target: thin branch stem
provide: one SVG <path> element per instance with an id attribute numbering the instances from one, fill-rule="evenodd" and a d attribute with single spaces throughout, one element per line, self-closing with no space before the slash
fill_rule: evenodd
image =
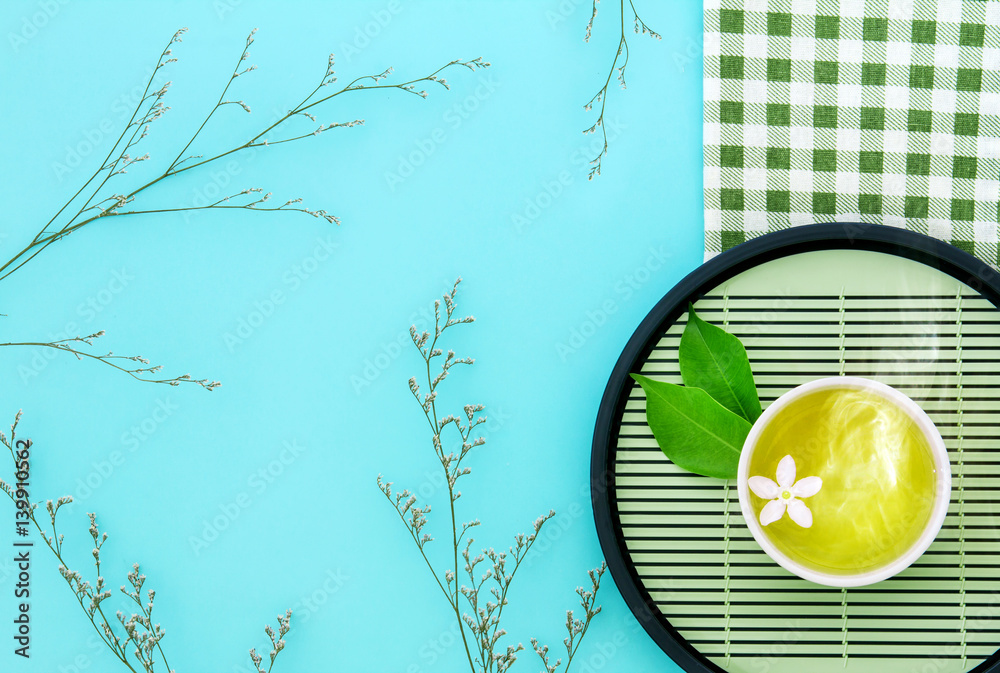
<path id="1" fill-rule="evenodd" d="M 600 108 L 597 120 L 593 126 L 584 131 L 585 134 L 593 133 L 600 129 L 603 141 L 601 149 L 595 158 L 590 162 L 591 168 L 588 174 L 588 180 L 592 180 L 596 176 L 600 175 L 602 162 L 608 151 L 608 139 L 605 123 L 605 113 L 610 84 L 615 72 L 618 71 L 618 79 L 622 89 L 626 89 L 625 72 L 629 59 L 629 47 L 626 35 L 625 22 L 625 0 L 620 0 L 619 4 L 620 16 L 620 35 L 614 58 L 604 84 L 590 101 L 584 106 L 589 112 L 595 104 L 600 103 Z M 649 34 L 653 39 L 661 39 L 660 34 L 650 28 L 638 15 L 633 0 L 628 0 L 634 19 L 634 29 L 635 33 Z M 599 0 L 593 0 L 593 11 L 585 33 L 585 40 L 589 42 Z M 618 65 L 619 59 L 623 59 L 622 64 Z"/>
<path id="2" fill-rule="evenodd" d="M 12 342 L 0 343 L 0 347 L 38 347 L 49 348 L 72 354 L 78 359 L 87 358 L 101 363 L 127 374 L 138 381 L 176 386 L 182 383 L 190 383 L 199 385 L 210 391 L 219 386 L 220 382 L 203 379 L 194 379 L 188 374 L 168 379 L 148 378 L 142 375 L 158 372 L 161 368 L 159 365 L 138 367 L 121 366 L 116 362 L 130 361 L 146 365 L 150 362 L 140 356 L 129 356 L 115 355 L 111 352 L 101 355 L 92 354 L 74 347 L 72 343 L 85 343 L 90 346 L 92 340 L 103 335 L 103 331 L 86 337 L 78 337 L 50 342 Z"/>
<path id="3" fill-rule="evenodd" d="M 300 140 L 339 127 L 350 127 L 361 124 L 364 120 L 322 125 L 309 134 L 298 134 L 271 142 L 260 140 L 288 120 L 299 115 L 314 119 L 308 110 L 345 93 L 364 90 L 382 90 L 395 89 L 423 97 L 427 95 L 426 91 L 417 91 L 416 84 L 427 81 L 448 85 L 438 75 L 447 68 L 461 65 L 473 71 L 490 66 L 480 58 L 464 61 L 452 61 L 425 76 L 394 84 L 379 84 L 391 71 L 358 77 L 345 87 L 317 100 L 312 100 L 321 89 L 335 81 L 332 55 L 322 81 L 294 108 L 245 142 L 206 158 L 199 156 L 184 156 L 198 138 L 220 107 L 234 102 L 249 110 L 242 101 L 226 101 L 225 97 L 235 79 L 256 66 L 240 71 L 240 65 L 247 57 L 254 33 L 250 34 L 238 61 L 215 104 L 163 173 L 126 193 L 104 198 L 92 205 L 112 177 L 124 172 L 126 167 L 147 157 L 131 158 L 127 151 L 145 137 L 147 126 L 167 110 L 161 103 L 169 84 L 151 94 L 154 78 L 160 68 L 176 60 L 170 57 L 172 43 L 180 41 L 184 29 L 176 33 L 163 51 L 139 101 L 121 134 L 99 167 L 71 198 L 65 203 L 25 247 L 0 267 L 0 282 L 21 267 L 54 242 L 104 216 L 118 214 L 121 207 L 149 188 L 168 178 L 213 162 L 243 150 Z M 55 232 L 49 228 L 92 184 L 102 172 L 106 174 L 75 214 Z M 215 204 L 209 207 L 190 207 L 142 208 L 127 212 L 133 214 L 163 213 L 214 208 L 235 208 L 240 206 Z M 256 209 L 264 212 L 278 210 L 309 214 L 336 223 L 337 219 L 322 210 L 280 207 Z M 99 214 L 78 221 L 79 216 L 95 208 L 101 210 Z M 99 206 L 109 200 L 117 200 L 117 204 L 105 209 Z M 373 84 L 363 84 L 369 79 Z"/>
<path id="4" fill-rule="evenodd" d="M 193 135 L 178 153 L 165 172 L 165 174 L 169 173 L 173 168 L 177 166 L 181 158 L 205 127 L 213 115 L 220 107 L 232 83 L 238 76 L 239 68 L 242 63 L 247 57 L 249 48 L 253 41 L 253 31 L 247 39 L 246 44 L 234 68 L 233 72 L 222 91 L 215 105 L 202 122 Z"/>
<path id="5" fill-rule="evenodd" d="M 171 49 L 170 45 L 180 41 L 180 36 L 187 30 L 186 28 L 176 32 L 162 52 L 152 73 L 144 88 L 143 94 L 127 124 L 105 158 L 100 167 L 58 211 L 52 217 L 34 238 L 33 243 L 43 235 L 47 229 L 86 188 L 104 168 L 114 152 L 135 120 L 135 118 L 148 96 L 150 88 L 157 73 L 168 61 L 163 61 L 170 53 Z M 0 270 L 3 271 L 11 262 L 7 262 Z M 12 261 L 17 259 L 16 255 Z M 25 249 L 30 249 L 30 245 Z"/>
<path id="6" fill-rule="evenodd" d="M 395 508 L 457 619 L 468 664 L 472 673 L 506 673 L 524 646 L 500 646 L 499 641 L 508 633 L 502 626 L 509 590 L 545 523 L 555 515 L 552 511 L 536 519 L 531 534 L 517 534 L 507 551 L 496 552 L 491 547 L 477 554 L 470 552 L 474 539 L 464 537 L 470 529 L 481 524 L 476 520 L 462 524 L 459 532 L 456 503 L 462 493 L 456 489 L 457 482 L 471 471 L 460 464 L 472 449 L 486 443 L 482 436 L 473 439 L 472 431 L 487 419 L 476 415 L 483 410 L 483 405 L 465 405 L 465 419 L 452 415 L 440 416 L 437 407 L 437 397 L 440 386 L 455 364 L 473 364 L 472 358 L 457 358 L 451 350 L 445 354 L 439 345 L 448 327 L 474 321 L 473 317 L 455 318 L 455 298 L 461 278 L 451 291 L 434 303 L 434 330 L 418 333 L 415 326 L 411 326 L 410 335 L 424 362 L 421 374 L 426 386 L 423 393 L 415 378 L 410 379 L 409 386 L 432 432 L 432 446 L 446 478 L 451 522 L 451 557 L 455 570 L 446 570 L 443 582 L 425 552 L 424 545 L 433 539 L 423 531 L 430 506 L 416 507 L 417 498 L 407 490 L 394 493 L 391 485 L 378 476 L 377 484 Z M 442 432 L 453 424 L 461 440 L 461 449 L 449 451 L 444 448 Z M 458 605 L 463 597 L 470 611 L 463 613 Z M 490 567 L 485 573 L 476 569 L 488 559 Z M 581 589 L 577 592 L 586 600 L 593 599 Z M 441 367 L 438 374 L 432 366 L 432 362 Z M 459 553 L 465 565 L 459 570 Z M 464 583 L 458 578 L 461 571 Z M 443 361 L 434 361 L 443 355 Z"/>

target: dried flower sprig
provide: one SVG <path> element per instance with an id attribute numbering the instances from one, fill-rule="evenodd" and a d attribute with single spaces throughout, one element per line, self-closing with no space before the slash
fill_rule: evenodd
<path id="1" fill-rule="evenodd" d="M 567 637 L 562 640 L 567 654 L 566 667 L 562 673 L 568 673 L 572 662 L 593 618 L 602 611 L 601 606 L 595 606 L 596 596 L 600 586 L 600 581 L 607 567 L 603 562 L 599 567 L 588 572 L 591 583 L 591 588 L 578 587 L 576 591 L 580 598 L 580 604 L 584 611 L 584 619 L 576 619 L 572 610 L 567 611 L 566 622 Z M 549 648 L 540 644 L 536 639 L 532 638 L 531 643 L 534 650 L 541 659 L 545 668 L 545 673 L 555 673 L 563 661 L 559 658 L 554 664 L 550 663 L 548 656 Z"/>
<path id="2" fill-rule="evenodd" d="M 127 576 L 127 585 L 120 586 L 120 592 L 133 607 L 128 611 L 118 610 L 112 619 L 105 612 L 104 603 L 113 596 L 101 571 L 101 551 L 108 538 L 108 533 L 99 531 L 95 513 L 88 513 L 90 525 L 88 530 L 93 542 L 92 555 L 95 567 L 93 583 L 76 570 L 72 570 L 63 555 L 64 535 L 58 531 L 58 513 L 63 506 L 73 502 L 71 495 L 45 502 L 46 519 L 43 524 L 35 515 L 40 503 L 31 503 L 27 509 L 29 519 L 58 562 L 58 569 L 93 628 L 103 643 L 128 670 L 134 673 L 154 673 L 155 667 L 160 661 L 169 673 L 176 673 L 169 665 L 161 643 L 167 633 L 153 618 L 155 590 L 145 589 L 146 576 L 140 573 L 140 565 L 135 563 Z M 270 673 L 278 653 L 285 648 L 284 636 L 288 633 L 291 610 L 278 618 L 279 628 L 277 635 L 269 625 L 264 630 L 272 639 L 272 649 L 269 669 L 260 673 Z M 7 449 L 16 466 L 19 462 L 16 456 L 17 427 L 22 415 L 19 410 L 10 428 L 10 436 L 0 430 L 0 441 Z M 8 483 L 0 479 L 0 489 L 16 504 L 18 500 L 17 493 Z M 256 657 L 255 651 L 251 649 L 251 657 Z"/>
<path id="3" fill-rule="evenodd" d="M 167 635 L 160 625 L 152 621 L 153 602 L 155 597 L 155 590 L 147 590 L 145 603 L 144 604 L 142 590 L 147 576 L 139 573 L 139 564 L 135 563 L 127 576 L 129 588 L 124 585 L 120 587 L 120 592 L 137 604 L 139 611 L 128 616 L 120 610 L 116 614 L 117 618 L 124 628 L 129 642 L 135 645 L 134 656 L 148 673 L 152 673 L 155 665 L 154 656 L 158 652 L 168 670 L 171 670 L 159 642 Z M 91 522 L 91 533 L 97 541 L 97 532 L 94 514 L 89 514 Z M 95 558 L 98 558 L 99 548 L 95 548 Z M 106 532 L 102 540 L 108 539 Z"/>
<path id="4" fill-rule="evenodd" d="M 481 523 L 477 518 L 460 524 L 455 503 L 462 497 L 457 482 L 472 471 L 461 463 L 474 448 L 486 444 L 483 436 L 472 437 L 476 428 L 486 422 L 483 404 L 464 405 L 462 416 L 451 415 L 439 416 L 437 407 L 438 389 L 456 364 L 474 364 L 473 358 L 458 358 L 451 349 L 446 352 L 437 343 L 450 327 L 475 321 L 472 316 L 456 317 L 456 297 L 461 277 L 451 291 L 435 302 L 435 330 L 419 332 L 411 325 L 410 335 L 424 362 L 425 389 L 414 377 L 409 380 L 410 391 L 420 406 L 431 431 L 431 443 L 446 478 L 451 522 L 451 555 L 454 565 L 442 573 L 436 570 L 424 547 L 435 539 L 424 531 L 431 505 L 417 505 L 417 497 L 409 490 L 396 491 L 379 474 L 377 485 L 395 509 L 455 616 L 470 669 L 474 673 L 506 673 L 524 648 L 522 644 L 504 645 L 499 642 L 508 634 L 501 624 L 503 611 L 508 602 L 508 591 L 517 572 L 545 525 L 556 513 L 552 511 L 535 519 L 530 533 L 516 535 L 506 552 L 488 548 L 479 553 L 472 552 L 474 539 L 465 535 Z M 604 565 L 589 574 L 593 585 L 590 591 L 578 590 L 587 615 L 585 620 L 574 620 L 569 612 L 568 666 L 593 617 L 601 611 L 594 603 Z M 442 434 L 452 426 L 459 436 L 460 447 L 457 451 L 445 451 Z M 464 580 L 459 579 L 459 556 L 464 562 L 461 567 Z"/>
<path id="5" fill-rule="evenodd" d="M 304 98 L 284 115 L 247 140 L 207 158 L 201 155 L 185 155 L 218 111 L 228 105 L 236 105 L 249 113 L 251 108 L 242 100 L 230 100 L 226 97 L 237 78 L 257 69 L 255 65 L 244 69 L 242 63 L 249 58 L 249 48 L 253 43 L 256 30 L 252 31 L 234 69 L 216 102 L 194 133 L 163 172 L 135 189 L 103 196 L 105 185 L 132 164 L 150 159 L 147 154 L 134 159 L 129 152 L 148 134 L 150 125 L 169 109 L 163 101 L 169 89 L 170 82 L 155 90 L 153 84 L 159 69 L 178 59 L 171 57 L 173 45 L 181 41 L 186 29 L 176 32 L 161 54 L 144 90 L 143 94 L 124 130 L 100 166 L 68 202 L 63 205 L 27 246 L 0 267 L 0 281 L 54 242 L 103 217 L 224 208 L 241 208 L 259 211 L 295 211 L 317 216 L 320 211 L 288 206 L 299 201 L 292 199 L 279 208 L 256 208 L 263 199 L 238 204 L 218 202 L 205 206 L 189 206 L 161 209 L 144 208 L 122 211 L 122 207 L 150 187 L 164 180 L 238 152 L 308 138 L 336 128 L 350 128 L 363 124 L 363 119 L 323 124 L 306 133 L 295 133 L 276 140 L 264 137 L 284 127 L 295 117 L 303 116 L 315 122 L 315 117 L 309 110 L 346 93 L 364 90 L 395 89 L 426 98 L 427 92 L 416 88 L 423 82 L 435 82 L 447 86 L 439 74 L 455 66 L 463 66 L 473 71 L 491 66 L 480 57 L 468 61 L 454 60 L 424 76 L 393 84 L 381 82 L 393 72 L 391 68 L 379 74 L 357 77 L 343 88 L 326 95 L 319 95 L 323 89 L 337 81 L 332 53 L 319 84 Z M 74 210 L 72 204 L 82 204 L 62 225 L 56 223 Z M 260 193 L 259 187 L 239 194 Z M 332 222 L 338 221 L 332 217 L 326 218 Z"/>
<path id="6" fill-rule="evenodd" d="M 601 173 L 602 158 L 608 153 L 608 138 L 604 124 L 605 110 L 610 84 L 616 72 L 621 90 L 626 88 L 625 73 L 629 58 L 629 48 L 627 38 L 625 0 L 620 0 L 620 24 L 621 28 L 620 39 L 605 84 L 585 106 L 585 110 L 591 111 L 594 105 L 600 104 L 599 115 L 594 125 L 584 131 L 585 134 L 595 133 L 600 130 L 603 137 L 603 145 L 598 155 L 590 162 L 591 168 L 588 174 L 588 179 L 592 179 Z M 661 40 L 662 36 L 647 25 L 639 16 L 632 0 L 628 0 L 632 15 L 633 15 L 634 33 L 648 35 L 655 40 Z M 585 41 L 589 42 L 592 35 L 593 25 L 597 15 L 599 0 L 593 0 L 592 13 L 586 28 Z"/>
<path id="7" fill-rule="evenodd" d="M 14 342 L 0 343 L 0 347 L 19 346 L 51 348 L 72 354 L 78 359 L 88 358 L 102 363 L 126 374 L 139 381 L 164 384 L 175 386 L 185 383 L 196 384 L 210 391 L 222 384 L 218 381 L 211 381 L 207 379 L 194 379 L 189 373 L 167 379 L 163 379 L 147 376 L 156 373 L 162 369 L 161 365 L 150 366 L 150 361 L 142 356 L 133 356 L 115 355 L 112 351 L 104 354 L 91 353 L 80 349 L 79 344 L 91 346 L 95 340 L 106 334 L 102 330 L 91 335 L 74 337 L 48 342 Z"/>
<path id="8" fill-rule="evenodd" d="M 154 83 L 161 69 L 178 60 L 173 55 L 174 45 L 181 42 L 186 31 L 185 27 L 175 33 L 161 53 L 140 99 L 121 133 L 98 168 L 40 230 L 28 244 L 0 267 L 0 282 L 55 242 L 102 218 L 145 214 L 208 210 L 242 210 L 258 212 L 298 212 L 339 225 L 339 219 L 325 210 L 303 207 L 299 198 L 289 199 L 279 206 L 268 206 L 272 194 L 257 187 L 247 188 L 206 205 L 186 205 L 158 208 L 143 206 L 126 208 L 145 190 L 165 180 L 236 153 L 309 138 L 337 128 L 351 128 L 364 124 L 362 119 L 321 124 L 305 133 L 287 130 L 293 118 L 303 117 L 316 122 L 313 108 L 344 94 L 361 90 L 396 89 L 426 98 L 427 92 L 417 87 L 426 82 L 449 87 L 440 74 L 449 68 L 461 66 L 473 71 L 489 67 L 489 63 L 478 58 L 467 61 L 454 60 L 425 76 L 393 84 L 383 81 L 392 73 L 391 68 L 379 74 L 358 77 L 342 88 L 326 95 L 319 93 L 336 81 L 334 54 L 330 55 L 320 82 L 301 102 L 251 138 L 215 155 L 187 154 L 218 110 L 234 105 L 250 114 L 251 108 L 245 101 L 229 99 L 230 88 L 238 78 L 256 70 L 256 65 L 244 66 L 257 29 L 251 32 L 233 70 L 213 107 L 164 171 L 135 188 L 117 187 L 115 180 L 137 164 L 148 163 L 150 154 L 135 155 L 135 147 L 146 138 L 153 123 L 170 109 L 164 102 L 171 83 L 157 87 Z M 192 379 L 188 375 L 166 379 L 141 377 L 152 370 L 119 368 L 139 380 L 173 385 L 190 380 L 211 391 L 219 383 Z M 2 344 L 8 346 L 41 346 L 73 351 L 58 342 L 32 342 Z M 119 356 L 75 353 L 107 363 Z M 146 364 L 142 358 L 126 358 Z M 283 137 L 269 138 L 279 132 Z"/>
<path id="9" fill-rule="evenodd" d="M 490 547 L 474 557 L 470 552 L 473 539 L 468 540 L 462 554 L 465 564 L 464 569 L 470 583 L 460 588 L 473 614 L 463 613 L 462 618 L 472 635 L 478 652 L 476 663 L 481 665 L 485 661 L 484 671 L 492 670 L 491 663 L 499 673 L 507 670 L 516 660 L 516 654 L 523 650 L 523 645 L 508 646 L 503 650 L 496 652 L 497 642 L 508 632 L 500 626 L 502 610 L 507 604 L 507 593 L 517 570 L 535 541 L 544 524 L 556 514 L 551 511 L 535 520 L 532 534 L 517 534 L 509 552 L 497 552 Z M 487 559 L 490 563 L 485 573 L 479 575 L 476 568 Z M 482 590 L 487 581 L 493 581 L 487 597 Z M 511 567 L 508 573 L 508 553 L 512 560 Z M 479 602 L 482 594 L 485 603 Z"/>
<path id="10" fill-rule="evenodd" d="M 258 673 L 271 673 L 273 667 L 276 659 L 285 646 L 285 642 L 284 637 L 290 629 L 290 622 L 292 611 L 288 610 L 284 615 L 278 615 L 276 619 L 279 627 L 277 633 L 274 630 L 270 625 L 266 625 L 264 630 L 271 642 L 271 649 L 269 653 L 269 661 L 267 669 L 262 668 L 263 657 L 257 653 L 255 648 L 251 648 L 249 652 L 251 660 Z"/>

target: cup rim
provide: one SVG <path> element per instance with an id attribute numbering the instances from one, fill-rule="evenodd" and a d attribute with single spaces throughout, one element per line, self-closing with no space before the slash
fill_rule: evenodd
<path id="1" fill-rule="evenodd" d="M 855 587 L 869 585 L 890 578 L 908 567 L 924 553 L 936 537 L 945 519 L 950 502 L 951 486 L 951 468 L 946 445 L 935 425 L 919 405 L 903 393 L 881 382 L 861 377 L 835 376 L 815 380 L 796 387 L 782 395 L 765 410 L 753 425 L 742 447 L 737 476 L 738 497 L 744 519 L 754 538 L 768 556 L 782 567 L 803 579 L 822 585 L 834 587 Z M 763 430 L 774 416 L 794 401 L 810 393 L 831 388 L 861 389 L 878 394 L 898 406 L 917 424 L 929 444 L 937 473 L 934 504 L 929 519 L 920 536 L 906 552 L 890 563 L 880 568 L 862 573 L 845 575 L 826 573 L 809 568 L 793 560 L 777 548 L 767 537 L 751 506 L 748 481 L 750 458 Z"/>

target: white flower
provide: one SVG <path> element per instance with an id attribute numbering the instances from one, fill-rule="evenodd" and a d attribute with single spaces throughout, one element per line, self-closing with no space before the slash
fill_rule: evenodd
<path id="1" fill-rule="evenodd" d="M 760 521 L 763 527 L 781 519 L 787 509 L 790 518 L 798 525 L 805 528 L 811 527 L 813 520 L 811 511 L 800 498 L 810 497 L 818 493 L 822 486 L 822 480 L 816 476 L 806 477 L 796 482 L 796 468 L 794 459 L 787 454 L 778 464 L 776 472 L 777 483 L 766 477 L 756 476 L 749 478 L 748 484 L 753 493 L 762 498 L 770 501 L 760 511 Z"/>

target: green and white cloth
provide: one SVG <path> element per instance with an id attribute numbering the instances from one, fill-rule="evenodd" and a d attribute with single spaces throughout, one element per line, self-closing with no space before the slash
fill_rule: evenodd
<path id="1" fill-rule="evenodd" d="M 704 132 L 706 258 L 763 233 L 816 222 L 855 221 L 904 227 L 943 239 L 997 266 L 1000 187 L 1000 2 L 975 0 L 705 0 Z"/>

